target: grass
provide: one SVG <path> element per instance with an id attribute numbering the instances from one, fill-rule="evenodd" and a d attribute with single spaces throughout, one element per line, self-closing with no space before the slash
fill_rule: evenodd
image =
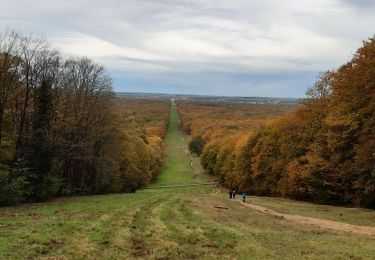
<path id="1" fill-rule="evenodd" d="M 156 188 L 162 186 L 178 184 L 197 184 L 197 183 L 214 181 L 213 176 L 205 175 L 201 166 L 199 157 L 188 155 L 188 144 L 190 140 L 190 137 L 183 134 L 179 127 L 180 123 L 177 111 L 176 103 L 172 103 L 171 108 L 169 126 L 166 138 L 165 139 L 165 151 L 166 157 L 165 168 L 158 176 L 155 181 L 149 188 Z M 196 192 L 207 192 L 213 189 L 210 187 L 199 186 L 197 187 L 172 188 L 158 189 L 156 192 L 170 192 L 189 193 L 193 191 Z M 144 192 L 155 192 L 154 190 L 144 190 Z"/>
<path id="2" fill-rule="evenodd" d="M 321 259 L 344 258 L 370 259 L 375 253 L 375 242 L 373 238 L 342 233 L 332 232 L 308 226 L 292 223 L 280 218 L 253 211 L 238 204 L 222 198 L 221 194 L 190 193 L 158 193 L 148 194 L 142 192 L 138 194 L 83 197 L 65 201 L 3 209 L 1 218 L 0 255 L 2 259 L 12 258 L 17 259 L 23 258 L 54 257 L 64 256 L 69 259 L 90 258 L 95 259 L 128 258 L 160 258 L 169 259 L 216 258 L 225 259 L 232 258 L 247 259 L 251 257 L 261 259 L 279 258 L 283 259 L 298 258 L 310 258 Z"/>
<path id="3" fill-rule="evenodd" d="M 159 174 L 153 185 L 155 186 L 162 185 L 176 184 L 187 183 L 191 183 L 194 181 L 191 174 L 192 170 L 188 156 L 185 154 L 186 144 L 185 136 L 181 132 L 179 128 L 179 119 L 176 110 L 176 106 L 173 102 L 170 116 L 169 127 L 165 141 L 166 165 L 165 169 Z"/>
<path id="4" fill-rule="evenodd" d="M 124 194 L 78 197 L 58 200 L 54 202 L 25 205 L 0 209 L 0 259 L 23 259 L 27 258 L 54 259 L 135 259 L 139 258 L 158 259 L 338 259 L 348 258 L 361 259 L 371 259 L 375 254 L 375 239 L 371 237 L 330 231 L 294 223 L 281 218 L 258 212 L 226 198 L 226 194 L 213 192 L 209 187 L 186 187 L 184 188 L 143 190 L 133 194 Z M 172 107 L 170 128 L 166 140 L 166 169 L 155 182 L 153 187 L 169 184 L 182 183 L 195 183 L 206 178 L 211 181 L 211 176 L 199 175 L 199 180 L 195 174 L 199 170 L 199 164 L 190 166 L 190 160 L 179 146 L 186 146 L 187 139 L 179 130 L 175 107 Z M 329 219 L 341 210 L 348 210 L 338 207 L 329 207 L 329 211 L 313 211 L 318 206 L 307 203 L 267 198 L 251 197 L 251 201 L 282 211 L 290 213 L 307 214 L 311 210 L 311 215 Z M 358 223 L 367 223 L 367 217 L 356 213 L 346 220 Z M 369 211 L 369 216 L 375 216 L 374 211 Z"/>

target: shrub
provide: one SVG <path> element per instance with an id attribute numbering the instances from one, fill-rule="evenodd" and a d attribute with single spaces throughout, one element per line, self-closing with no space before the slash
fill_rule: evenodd
<path id="1" fill-rule="evenodd" d="M 25 187 L 27 183 L 25 179 L 26 178 L 13 176 L 10 171 L 6 169 L 5 170 L 3 165 L 0 165 L 3 169 L 0 168 L 0 206 L 9 206 L 14 205 L 22 201 L 25 195 Z"/>
<path id="2" fill-rule="evenodd" d="M 203 136 L 198 135 L 198 136 L 193 137 L 189 144 L 189 148 L 190 152 L 199 156 L 201 155 L 204 147 L 205 142 L 202 137 Z"/>

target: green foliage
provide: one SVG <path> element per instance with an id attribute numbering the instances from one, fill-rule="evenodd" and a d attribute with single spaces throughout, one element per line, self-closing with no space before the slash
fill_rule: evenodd
<path id="1" fill-rule="evenodd" d="M 61 181 L 57 176 L 52 173 L 42 173 L 35 171 L 34 164 L 29 161 L 24 159 L 20 159 L 12 168 L 12 173 L 11 177 L 24 185 L 19 186 L 19 192 L 23 194 L 22 201 L 40 201 L 45 200 L 56 195 L 59 189 L 60 189 Z"/>
<path id="2" fill-rule="evenodd" d="M 54 150 L 53 146 L 48 138 L 48 132 L 51 126 L 51 115 L 53 110 L 52 103 L 53 99 L 51 93 L 51 83 L 44 79 L 38 89 L 36 95 L 36 104 L 33 129 L 34 131 L 33 137 L 30 144 L 32 152 L 26 153 L 26 159 L 28 162 L 30 169 L 27 174 L 27 177 L 31 190 L 28 198 L 39 201 L 44 200 L 56 194 L 58 190 L 58 182 L 55 176 L 51 176 L 50 172 L 51 170 L 51 165 L 54 155 Z"/>
<path id="3" fill-rule="evenodd" d="M 28 184 L 24 176 L 16 176 L 12 174 L 6 166 L 0 164 L 0 206 L 7 206 L 14 205 L 20 202 L 24 199 L 27 194 L 25 194 L 25 189 Z"/>
<path id="4" fill-rule="evenodd" d="M 11 161 L 14 157 L 15 151 L 15 142 L 14 142 L 10 140 L 2 140 L 0 144 L 0 162 L 7 162 Z"/>

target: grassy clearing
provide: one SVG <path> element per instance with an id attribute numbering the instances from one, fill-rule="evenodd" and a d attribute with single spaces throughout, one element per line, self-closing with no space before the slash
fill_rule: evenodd
<path id="1" fill-rule="evenodd" d="M 117 258 L 187 259 L 198 258 L 230 258 L 247 259 L 251 257 L 260 259 L 281 258 L 310 258 L 321 259 L 344 258 L 370 259 L 375 253 L 375 238 L 334 232 L 297 224 L 275 217 L 255 211 L 223 198 L 221 194 L 189 193 L 163 193 L 145 193 L 126 195 L 112 195 L 88 197 L 65 201 L 3 209 L 0 221 L 1 225 L 0 254 L 1 258 L 20 258 L 55 257 L 104 259 Z"/>
<path id="2" fill-rule="evenodd" d="M 284 219 L 255 211 L 229 200 L 224 193 L 212 193 L 210 187 L 184 187 L 186 188 L 145 190 L 130 194 L 79 197 L 47 203 L 25 205 L 18 207 L 0 208 L 0 259 L 42 258 L 47 259 L 138 259 L 142 258 L 155 259 L 333 259 L 353 258 L 358 259 L 371 259 L 375 254 L 375 238 L 325 230 L 290 222 Z M 178 119 L 172 109 L 172 121 L 166 142 L 167 160 L 167 168 L 155 182 L 154 186 L 177 183 L 188 183 L 197 182 L 196 169 L 190 166 L 190 160 L 181 148 L 177 147 L 176 140 L 185 140 L 177 127 Z M 279 206 L 280 211 L 290 206 L 290 213 L 306 214 L 313 205 L 307 203 L 278 200 L 270 198 L 249 198 L 254 202 L 272 207 Z M 320 217 L 328 218 L 343 208 L 329 207 L 332 211 L 317 211 Z M 354 214 L 350 219 L 355 220 Z M 375 216 L 373 210 L 370 215 Z"/>
<path id="3" fill-rule="evenodd" d="M 198 157 L 187 155 L 188 148 L 188 144 L 190 137 L 183 134 L 180 129 L 179 125 L 180 123 L 176 109 L 176 104 L 172 103 L 169 126 L 165 142 L 166 165 L 164 170 L 159 174 L 155 181 L 150 187 L 154 187 L 177 184 L 189 184 L 202 182 L 213 181 L 213 177 L 203 173 L 203 171 Z M 183 192 L 199 191 L 206 192 L 212 189 L 210 187 L 189 187 L 185 188 L 178 188 L 178 192 Z M 158 192 L 176 192 L 176 189 L 158 189 Z M 145 192 L 150 192 L 150 190 L 145 190 Z"/>
<path id="4" fill-rule="evenodd" d="M 192 173 L 192 169 L 189 158 L 185 153 L 186 145 L 186 141 L 185 137 L 181 132 L 179 128 L 179 120 L 178 116 L 176 112 L 176 106 L 173 102 L 170 116 L 169 127 L 165 141 L 166 165 L 164 171 L 159 174 L 152 186 L 156 186 L 173 184 L 190 183 L 194 181 Z"/>

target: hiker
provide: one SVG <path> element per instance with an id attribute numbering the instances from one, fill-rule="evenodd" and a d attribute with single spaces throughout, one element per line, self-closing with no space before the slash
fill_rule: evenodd
<path id="1" fill-rule="evenodd" d="M 246 192 L 243 192 L 242 196 L 243 200 L 243 203 L 245 203 L 247 194 Z"/>
<path id="2" fill-rule="evenodd" d="M 232 194 L 233 199 L 235 199 L 236 193 L 235 189 L 234 191 L 233 189 Z"/>
<path id="3" fill-rule="evenodd" d="M 232 199 L 232 190 L 229 190 L 229 198 Z"/>

